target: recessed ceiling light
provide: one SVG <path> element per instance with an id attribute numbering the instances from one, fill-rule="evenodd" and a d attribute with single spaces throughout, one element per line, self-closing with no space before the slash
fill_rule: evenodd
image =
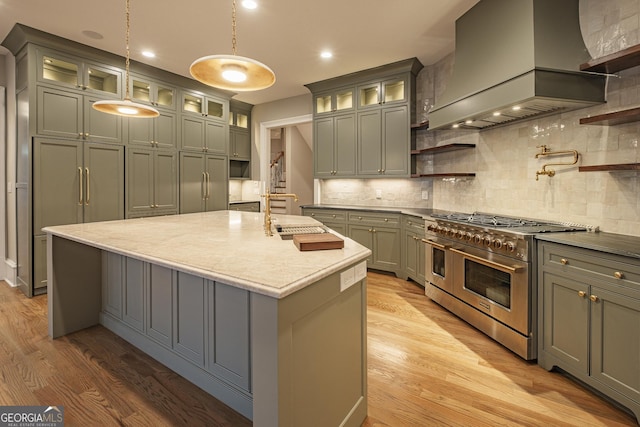
<path id="1" fill-rule="evenodd" d="M 256 9 L 257 7 L 257 2 L 253 0 L 243 0 L 242 2 L 242 6 L 247 9 Z"/>
<path id="2" fill-rule="evenodd" d="M 332 52 L 328 51 L 322 51 L 320 55 L 321 57 L 327 59 L 332 57 L 333 56 Z"/>
<path id="3" fill-rule="evenodd" d="M 512 109 L 514 111 L 519 111 L 521 108 L 521 106 L 513 106 Z"/>
<path id="4" fill-rule="evenodd" d="M 493 116 L 497 116 L 496 117 L 501 115 L 502 114 L 498 111 L 497 111 L 493 113 Z"/>
<path id="5" fill-rule="evenodd" d="M 146 50 L 144 51 L 142 51 L 142 55 L 148 58 L 154 58 L 156 56 L 154 52 Z"/>

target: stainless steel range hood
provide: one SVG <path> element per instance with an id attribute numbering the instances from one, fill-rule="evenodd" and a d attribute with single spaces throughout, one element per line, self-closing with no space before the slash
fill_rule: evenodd
<path id="1" fill-rule="evenodd" d="M 580 29 L 578 0 L 482 0 L 456 21 L 456 42 L 454 70 L 443 94 L 429 114 L 429 128 L 436 129 L 456 127 L 481 129 L 532 116 L 581 108 L 605 102 L 606 76 L 580 72 L 579 65 L 591 59 L 584 43 Z"/>

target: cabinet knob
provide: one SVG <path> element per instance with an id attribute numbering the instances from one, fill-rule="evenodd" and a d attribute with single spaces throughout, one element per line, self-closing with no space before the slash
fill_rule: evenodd
<path id="1" fill-rule="evenodd" d="M 562 265 L 566 265 L 568 264 L 568 260 L 563 258 L 560 261 L 560 262 Z"/>
<path id="2" fill-rule="evenodd" d="M 313 218 L 316 214 L 315 213 L 311 213 L 310 217 L 311 215 Z"/>
<path id="3" fill-rule="evenodd" d="M 597 302 L 599 299 L 599 297 L 595 295 L 590 295 L 589 299 L 593 302 Z"/>
<path id="4" fill-rule="evenodd" d="M 614 277 L 618 279 L 622 279 L 624 276 L 625 275 L 621 272 L 618 272 L 618 271 L 614 273 Z"/>
<path id="5" fill-rule="evenodd" d="M 368 229 L 368 232 L 373 232 L 373 229 Z"/>
<path id="6" fill-rule="evenodd" d="M 332 214 L 332 218 L 334 218 L 335 220 L 336 216 L 335 214 L 334 214 Z"/>
<path id="7" fill-rule="evenodd" d="M 362 217 L 360 216 L 358 216 L 358 220 L 362 220 Z"/>
<path id="8" fill-rule="evenodd" d="M 88 132 L 84 134 L 85 138 L 89 138 L 90 134 Z"/>
<path id="9" fill-rule="evenodd" d="M 388 219 L 386 218 L 384 218 L 384 222 L 388 222 Z"/>
<path id="10" fill-rule="evenodd" d="M 578 296 L 579 296 L 583 298 L 586 296 L 586 292 L 584 291 L 578 291 Z"/>
<path id="11" fill-rule="evenodd" d="M 81 138 L 83 137 L 83 133 L 81 132 L 77 135 Z"/>

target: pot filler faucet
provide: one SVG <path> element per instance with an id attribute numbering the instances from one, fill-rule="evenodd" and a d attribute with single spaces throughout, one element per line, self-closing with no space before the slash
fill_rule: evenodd
<path id="1" fill-rule="evenodd" d="M 289 198 L 293 198 L 297 203 L 298 199 L 298 195 L 291 193 L 270 193 L 269 189 L 267 189 L 266 193 L 260 196 L 265 198 L 265 207 L 264 228 L 266 236 L 273 236 L 271 229 L 271 200 L 274 199 Z"/>
<path id="2" fill-rule="evenodd" d="M 543 165 L 541 170 L 536 171 L 536 181 L 538 181 L 539 175 L 546 175 L 552 178 L 555 174 L 555 170 L 547 169 L 548 166 L 554 166 L 573 165 L 577 163 L 579 158 L 579 154 L 576 150 L 558 151 L 553 151 L 545 145 L 541 145 L 536 148 L 541 148 L 541 152 L 534 155 L 536 159 L 540 157 L 560 155 L 573 155 L 573 162 L 555 163 L 548 163 Z"/>

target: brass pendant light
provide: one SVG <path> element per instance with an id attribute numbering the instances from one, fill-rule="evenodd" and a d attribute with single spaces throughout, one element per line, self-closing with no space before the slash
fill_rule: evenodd
<path id="1" fill-rule="evenodd" d="M 131 101 L 130 95 L 129 82 L 130 50 L 129 45 L 130 23 L 130 0 L 126 0 L 126 49 L 125 72 L 125 96 L 123 100 L 101 100 L 93 103 L 94 109 L 105 113 L 136 118 L 151 118 L 159 116 L 159 112 L 153 107 Z"/>
<path id="2" fill-rule="evenodd" d="M 253 59 L 236 55 L 236 0 L 232 1 L 232 55 L 212 55 L 199 58 L 190 65 L 190 73 L 197 80 L 207 85 L 221 89 L 233 91 L 251 91 L 265 89 L 275 84 L 275 74 L 269 67 Z"/>

